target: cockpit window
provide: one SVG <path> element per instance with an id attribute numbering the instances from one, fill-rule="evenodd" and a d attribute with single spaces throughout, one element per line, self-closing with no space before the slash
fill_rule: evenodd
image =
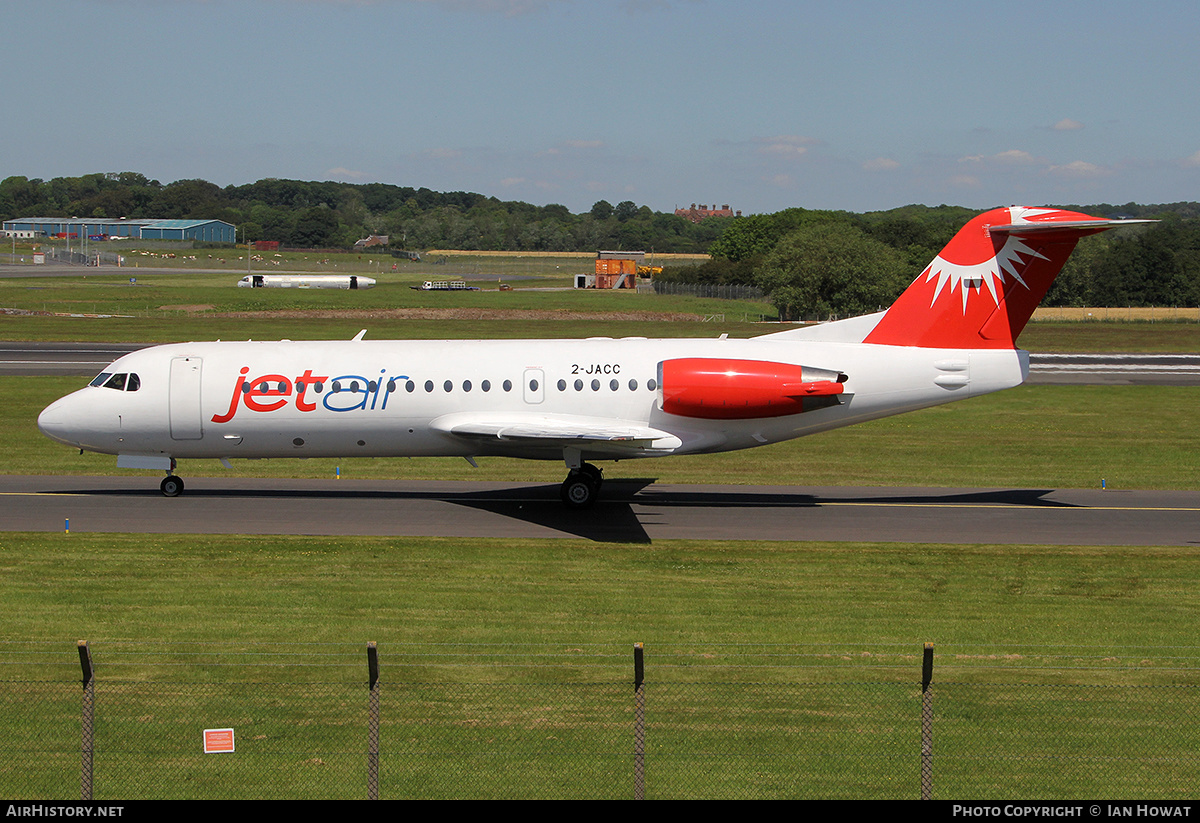
<path id="1" fill-rule="evenodd" d="M 137 391 L 140 387 L 140 377 L 135 373 L 112 373 L 106 372 L 99 375 L 91 381 L 89 385 L 109 388 L 120 391 Z"/>

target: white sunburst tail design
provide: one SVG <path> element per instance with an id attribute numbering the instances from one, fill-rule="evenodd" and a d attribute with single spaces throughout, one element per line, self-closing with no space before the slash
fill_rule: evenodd
<path id="1" fill-rule="evenodd" d="M 927 281 L 937 279 L 930 305 L 935 304 L 947 286 L 951 295 L 957 288 L 961 294 L 962 312 L 966 313 L 968 297 L 972 290 L 985 286 L 991 296 L 994 304 L 998 305 L 1003 294 L 1006 276 L 1025 288 L 1030 288 L 1020 273 L 1026 262 L 1023 257 L 1047 259 L 1044 255 L 1026 245 L 1018 236 L 1012 234 L 993 258 L 974 264 L 957 264 L 945 259 L 939 254 L 924 272 Z"/>

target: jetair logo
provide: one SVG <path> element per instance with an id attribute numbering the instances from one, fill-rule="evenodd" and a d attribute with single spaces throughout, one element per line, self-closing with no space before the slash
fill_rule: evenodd
<path id="1" fill-rule="evenodd" d="M 231 421 L 242 406 L 255 413 L 270 413 L 291 405 L 300 412 L 312 412 L 321 407 L 333 412 L 385 409 L 390 394 L 396 390 L 398 380 L 408 380 L 407 376 L 399 375 L 385 378 L 386 369 L 380 369 L 380 376 L 374 379 L 352 374 L 333 377 L 313 373 L 311 368 L 293 379 L 281 374 L 265 374 L 248 380 L 249 366 L 243 366 L 239 373 L 226 411 L 211 418 L 213 423 L 225 423 Z"/>

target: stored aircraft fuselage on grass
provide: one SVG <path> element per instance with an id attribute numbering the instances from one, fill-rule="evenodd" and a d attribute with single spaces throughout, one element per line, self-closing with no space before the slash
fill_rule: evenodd
<path id="1" fill-rule="evenodd" d="M 118 467 L 165 470 L 162 493 L 173 497 L 184 490 L 176 471 L 178 460 L 298 457 L 501 456 L 563 461 L 569 471 L 561 489 L 564 502 L 576 508 L 593 504 L 602 482 L 598 461 L 747 449 L 1016 386 L 1028 376 L 1028 354 L 1015 348 L 1016 339 L 1081 236 L 1140 221 L 1109 220 L 1061 210 L 1015 207 L 990 210 L 970 221 L 887 311 L 745 339 L 654 339 L 370 341 L 361 333 L 350 341 L 207 342 L 160 345 L 116 359 L 92 384 L 49 405 L 38 418 L 39 429 L 52 439 L 85 450 L 118 455 Z"/>
<path id="2" fill-rule="evenodd" d="M 343 289 L 352 290 L 373 288 L 377 283 L 373 278 L 355 275 L 307 274 L 249 274 L 240 279 L 237 285 L 241 288 L 287 288 L 310 289 Z"/>

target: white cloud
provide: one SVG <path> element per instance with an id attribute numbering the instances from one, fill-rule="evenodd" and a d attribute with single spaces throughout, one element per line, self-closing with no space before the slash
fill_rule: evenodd
<path id="1" fill-rule="evenodd" d="M 368 173 L 360 171 L 347 169 L 343 167 L 336 167 L 327 170 L 324 175 L 329 179 L 345 180 L 346 179 L 360 180 L 368 177 Z"/>
<path id="2" fill-rule="evenodd" d="M 1092 178 L 1105 176 L 1111 173 L 1108 169 L 1086 161 L 1074 161 L 1063 165 L 1051 165 L 1048 170 L 1052 174 L 1065 177 L 1082 178 Z"/>
<path id="3" fill-rule="evenodd" d="M 754 138 L 753 142 L 758 146 L 757 153 L 768 156 L 791 158 L 797 158 L 807 153 L 808 147 L 819 143 L 817 139 L 796 135 L 782 135 L 773 137 Z"/>
<path id="4" fill-rule="evenodd" d="M 1026 151 L 1013 149 L 1005 151 L 995 155 L 994 159 L 1003 162 L 1021 164 L 1033 164 L 1039 162 L 1033 155 Z"/>
<path id="5" fill-rule="evenodd" d="M 603 148 L 606 144 L 600 140 L 588 140 L 575 139 L 571 140 L 565 140 L 561 144 L 536 152 L 533 156 L 538 157 L 561 155 L 565 154 L 566 150 L 586 150 Z"/>
<path id="6" fill-rule="evenodd" d="M 989 156 L 981 155 L 973 155 L 965 156 L 959 159 L 959 163 L 986 164 L 1027 165 L 1034 165 L 1040 163 L 1045 163 L 1026 151 L 1013 149 Z"/>
<path id="7" fill-rule="evenodd" d="M 498 13 L 509 17 L 513 17 L 529 13 L 539 12 L 561 1 L 562 0 L 399 0 L 403 2 L 410 2 L 443 7 L 459 11 L 481 13 Z M 354 5 L 384 5 L 388 0 L 332 0 L 336 3 Z"/>
<path id="8" fill-rule="evenodd" d="M 1183 160 L 1183 165 L 1189 167 L 1200 167 L 1200 151 L 1198 151 Z"/>
<path id="9" fill-rule="evenodd" d="M 862 163 L 862 168 L 866 171 L 872 172 L 879 171 L 891 171 L 900 167 L 900 163 L 890 158 L 883 157 L 879 157 Z"/>
<path id="10" fill-rule="evenodd" d="M 675 7 L 680 4 L 671 0 L 622 0 L 620 5 L 627 13 L 631 14 L 645 13 L 655 11 L 672 11 Z M 700 0 L 690 0 L 694 4 Z"/>
<path id="11" fill-rule="evenodd" d="M 1069 131 L 1082 129 L 1084 126 L 1081 122 L 1068 118 L 1064 118 L 1056 123 L 1052 128 L 1053 130 L 1060 131 Z"/>

